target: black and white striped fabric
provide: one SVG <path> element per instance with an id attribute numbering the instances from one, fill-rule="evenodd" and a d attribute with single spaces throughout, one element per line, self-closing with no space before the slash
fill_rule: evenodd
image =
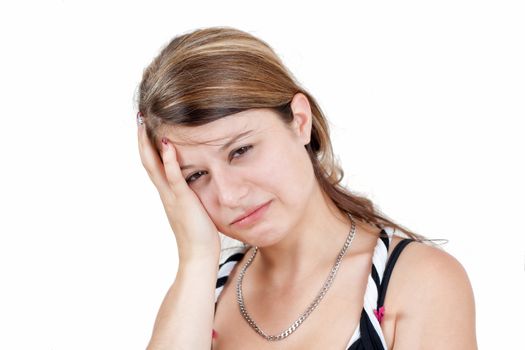
<path id="1" fill-rule="evenodd" d="M 404 239 L 397 245 L 387 261 L 388 252 L 395 229 L 388 227 L 382 229 L 383 236 L 378 238 L 373 254 L 371 271 L 369 275 L 361 315 L 360 321 L 350 338 L 346 348 L 348 350 L 386 350 L 387 348 L 385 339 L 379 321 L 374 312 L 380 309 L 383 305 L 389 280 L 395 263 L 402 250 L 413 239 Z M 248 248 L 240 247 L 230 253 L 219 266 L 215 295 L 215 303 L 217 303 L 218 298 L 221 293 L 228 278 L 235 265 L 242 259 Z"/>

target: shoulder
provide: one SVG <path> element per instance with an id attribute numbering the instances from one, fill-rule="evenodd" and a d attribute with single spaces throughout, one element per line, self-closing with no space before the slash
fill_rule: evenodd
<path id="1" fill-rule="evenodd" d="M 408 283 L 416 283 L 428 293 L 432 292 L 436 293 L 436 289 L 443 289 L 447 286 L 455 286 L 455 290 L 461 289 L 462 292 L 470 291 L 471 286 L 465 269 L 457 259 L 443 249 L 426 243 L 418 242 L 412 242 L 405 247 L 397 262 L 395 269 L 404 275 Z M 392 243 L 393 248 L 402 239 L 398 237 L 394 237 Z"/>
<path id="2" fill-rule="evenodd" d="M 474 296 L 467 273 L 459 261 L 441 248 L 420 242 L 412 242 L 406 246 L 399 258 L 394 269 L 389 290 L 393 295 L 392 300 L 396 305 L 396 314 L 395 348 L 401 349 L 408 348 L 459 349 L 476 349 Z M 395 236 L 392 242 L 393 246 L 401 240 Z"/>

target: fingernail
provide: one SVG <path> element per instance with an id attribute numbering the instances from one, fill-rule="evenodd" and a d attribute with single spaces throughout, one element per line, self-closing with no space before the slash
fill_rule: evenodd
<path id="1" fill-rule="evenodd" d="M 165 146 L 169 145 L 168 144 L 167 138 L 165 137 L 164 136 L 161 140 L 162 144 Z"/>
<path id="2" fill-rule="evenodd" d="M 138 127 L 144 124 L 144 121 L 142 117 L 142 113 L 140 112 L 138 112 L 136 117 L 137 127 Z"/>

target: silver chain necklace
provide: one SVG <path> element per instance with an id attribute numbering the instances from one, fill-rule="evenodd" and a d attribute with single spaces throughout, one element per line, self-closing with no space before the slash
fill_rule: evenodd
<path id="1" fill-rule="evenodd" d="M 260 328 L 247 312 L 244 302 L 242 291 L 242 281 L 246 271 L 254 259 L 259 248 L 256 246 L 251 256 L 241 270 L 237 282 L 237 299 L 241 313 L 250 326 L 260 335 L 268 341 L 276 341 L 284 339 L 294 332 L 306 319 L 318 305 L 323 298 L 330 287 L 340 266 L 341 261 L 352 242 L 355 234 L 355 223 L 351 215 L 349 215 L 351 222 L 351 229 L 341 250 L 337 257 L 336 261 L 320 291 L 312 302 L 299 318 L 289 327 L 277 335 L 269 335 Z"/>

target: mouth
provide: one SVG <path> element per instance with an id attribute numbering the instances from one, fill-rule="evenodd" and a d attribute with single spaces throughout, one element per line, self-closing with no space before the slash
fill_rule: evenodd
<path id="1" fill-rule="evenodd" d="M 256 222 L 260 218 L 261 218 L 268 208 L 271 200 L 263 204 L 252 208 L 251 208 L 242 215 L 233 221 L 230 225 L 234 225 L 238 227 L 245 227 L 250 225 Z"/>

